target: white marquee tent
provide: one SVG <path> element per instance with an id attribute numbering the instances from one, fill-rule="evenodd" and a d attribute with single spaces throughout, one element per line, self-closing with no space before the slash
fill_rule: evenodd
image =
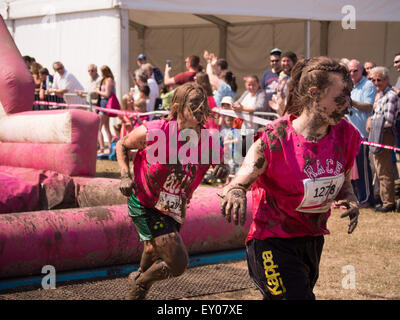
<path id="1" fill-rule="evenodd" d="M 0 1 L 0 11 L 22 55 L 30 55 L 50 70 L 53 62 L 59 60 L 84 83 L 87 79 L 87 64 L 109 65 L 116 77 L 118 96 L 129 91 L 130 81 L 128 71 L 136 69 L 136 58 L 139 53 L 145 53 L 149 61 L 163 70 L 167 59 L 172 60 L 174 74 L 184 70 L 184 58 L 192 53 L 202 56 L 203 49 L 207 49 L 228 60 L 230 68 L 237 77 L 239 89 L 243 87 L 242 77 L 247 74 L 255 74 L 261 77 L 264 70 L 268 68 L 268 53 L 271 48 L 278 47 L 284 51 L 289 50 L 305 56 L 327 55 L 338 58 L 356 58 L 361 61 L 372 60 L 391 69 L 392 83 L 398 75 L 392 66 L 393 55 L 400 50 L 400 0 L 304 0 L 300 1 L 290 0 L 249 0 L 245 1 L 229 0 L 204 0 L 200 1 L 186 0 L 16 0 L 12 1 Z M 355 29 L 344 29 L 341 21 L 355 16 Z"/>

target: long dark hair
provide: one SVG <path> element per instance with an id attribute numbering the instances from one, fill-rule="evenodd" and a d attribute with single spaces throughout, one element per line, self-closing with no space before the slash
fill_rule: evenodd
<path id="1" fill-rule="evenodd" d="M 326 93 L 328 87 L 332 84 L 330 78 L 330 73 L 334 73 L 342 75 L 343 80 L 348 88 L 350 92 L 353 85 L 347 68 L 334 59 L 323 56 L 307 59 L 301 59 L 296 63 L 291 72 L 291 78 L 288 85 L 288 93 L 286 105 L 284 113 L 292 114 L 298 116 L 300 115 L 305 107 L 311 106 L 314 100 L 309 92 L 309 88 L 313 86 L 317 87 L 322 94 Z"/>
<path id="2" fill-rule="evenodd" d="M 198 72 L 196 75 L 196 83 L 197 83 L 203 87 L 203 88 L 206 92 L 208 97 L 211 96 L 213 96 L 212 88 L 210 83 L 208 74 L 204 72 Z"/>
<path id="3" fill-rule="evenodd" d="M 236 78 L 231 71 L 223 71 L 223 78 L 226 83 L 230 86 L 233 92 L 237 92 L 237 89 Z"/>

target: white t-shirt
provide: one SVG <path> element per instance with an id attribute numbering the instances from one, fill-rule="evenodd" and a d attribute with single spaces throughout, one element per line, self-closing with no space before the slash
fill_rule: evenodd
<path id="1" fill-rule="evenodd" d="M 258 125 L 254 123 L 247 121 L 243 121 L 241 129 L 241 135 L 253 134 L 257 129 L 258 127 Z M 256 95 L 252 97 L 250 93 L 246 95 L 241 103 L 244 107 L 249 107 L 254 108 L 256 100 Z"/>
<path id="2" fill-rule="evenodd" d="M 65 70 L 63 75 L 60 77 L 59 73 L 55 73 L 54 80 L 52 88 L 55 89 L 67 89 L 69 94 L 70 93 L 75 93 L 75 89 L 80 90 L 84 90 L 83 86 L 81 84 L 73 74 L 68 72 L 69 71 Z"/>
<path id="3" fill-rule="evenodd" d="M 150 89 L 149 98 L 150 100 L 149 105 L 149 109 L 146 111 L 154 111 L 155 101 L 159 96 L 159 88 L 157 83 L 153 78 L 149 78 L 147 81 L 147 85 L 148 85 Z"/>

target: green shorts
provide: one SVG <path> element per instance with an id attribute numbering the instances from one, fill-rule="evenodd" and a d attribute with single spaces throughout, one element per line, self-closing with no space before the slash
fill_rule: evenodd
<path id="1" fill-rule="evenodd" d="M 140 241 L 147 241 L 155 238 L 162 235 L 171 233 L 175 232 L 179 232 L 181 225 L 176 221 L 172 218 L 156 209 L 152 208 L 147 208 L 143 206 L 133 193 L 128 199 L 128 214 L 132 219 L 139 236 Z"/>

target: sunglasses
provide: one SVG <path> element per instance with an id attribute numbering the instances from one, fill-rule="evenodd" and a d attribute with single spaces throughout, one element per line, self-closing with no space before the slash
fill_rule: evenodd
<path id="1" fill-rule="evenodd" d="M 378 78 L 376 79 L 372 78 L 371 81 L 374 82 L 378 82 L 378 83 L 382 81 L 383 80 Z"/>

